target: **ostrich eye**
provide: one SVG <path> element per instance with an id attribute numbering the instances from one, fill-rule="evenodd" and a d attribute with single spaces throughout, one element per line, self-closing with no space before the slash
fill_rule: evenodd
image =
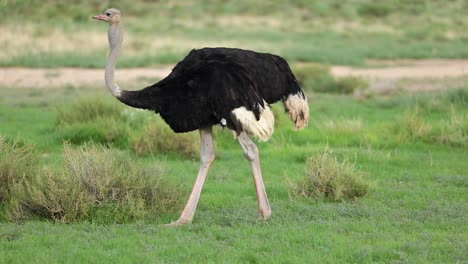
<path id="1" fill-rule="evenodd" d="M 105 13 L 106 16 L 110 16 L 112 14 L 108 13 Z"/>

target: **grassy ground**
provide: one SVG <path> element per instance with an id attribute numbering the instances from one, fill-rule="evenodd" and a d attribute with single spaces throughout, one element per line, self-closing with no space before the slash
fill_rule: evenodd
<path id="1" fill-rule="evenodd" d="M 278 115 L 278 124 L 273 138 L 267 143 L 259 143 L 264 177 L 273 211 L 272 219 L 267 222 L 256 222 L 256 201 L 248 164 L 243 157 L 239 147 L 227 132 L 216 130 L 216 148 L 217 158 L 209 174 L 193 225 L 174 229 L 157 226 L 177 218 L 182 207 L 161 215 L 151 215 L 136 221 L 124 221 L 118 224 L 87 221 L 69 224 L 52 223 L 43 220 L 27 221 L 21 224 L 8 223 L 4 218 L 0 225 L 0 263 L 44 262 L 51 263 L 74 262 L 109 262 L 118 263 L 141 262 L 208 262 L 297 263 L 310 262 L 327 263 L 348 262 L 454 263 L 466 261 L 468 234 L 466 227 L 468 208 L 466 164 L 467 151 L 466 108 L 467 90 L 463 89 L 443 94 L 400 94 L 358 102 L 350 96 L 334 95 L 310 95 L 311 121 L 309 128 L 300 132 L 292 132 L 286 116 Z M 21 136 L 37 145 L 43 167 L 60 167 L 63 148 L 56 125 L 58 105 L 75 102 L 74 95 L 89 95 L 94 89 L 84 87 L 80 89 L 53 89 L 44 91 L 7 89 L 1 89 L 0 114 L 0 133 L 9 137 Z M 340 160 L 347 158 L 361 171 L 365 172 L 373 187 L 370 195 L 353 202 L 330 202 L 291 198 L 289 194 L 289 181 L 303 178 L 305 159 L 323 151 L 327 143 Z M 182 184 L 182 200 L 186 197 L 194 180 L 198 165 L 198 160 L 170 154 L 134 158 L 147 163 L 165 161 L 166 168 L 162 177 L 175 184 Z M 282 112 L 279 106 L 274 108 L 277 114 Z M 110 98 L 98 93 L 105 100 Z"/>
<path id="2" fill-rule="evenodd" d="M 78 221 L 63 219 L 53 223 L 38 215 L 18 224 L 9 222 L 6 214 L 0 215 L 0 263 L 75 263 L 231 262 L 268 263 L 464 263 L 468 258 L 468 197 L 467 193 L 468 93 L 466 88 L 447 92 L 419 94 L 400 93 L 358 101 L 351 96 L 309 93 L 311 120 L 309 127 L 302 132 L 293 132 L 281 106 L 274 107 L 277 124 L 274 135 L 268 143 L 259 143 L 263 174 L 273 213 L 269 222 L 256 222 L 257 204 L 249 166 L 229 131 L 215 130 L 216 160 L 209 174 L 193 224 L 175 229 L 157 226 L 178 218 L 183 202 L 171 211 L 132 218 L 114 219 L 115 211 L 111 214 L 87 215 Z M 367 59 L 421 58 L 467 58 L 467 3 L 462 0 L 338 1 L 246 1 L 158 1 L 156 5 L 148 1 L 104 1 L 82 0 L 70 5 L 62 1 L 0 0 L 0 66 L 59 67 L 63 66 L 102 67 L 107 53 L 106 25 L 90 20 L 90 16 L 112 5 L 124 11 L 127 35 L 124 54 L 118 66 L 135 67 L 177 62 L 189 49 L 207 46 L 233 46 L 281 54 L 291 62 L 309 61 L 364 66 Z M 180 198 L 185 200 L 194 181 L 199 161 L 190 154 L 182 156 L 173 152 L 136 156 L 132 140 L 154 129 L 135 125 L 140 120 L 150 120 L 159 125 L 161 121 L 144 112 L 143 119 L 131 120 L 134 112 L 83 122 L 67 123 L 62 110 L 71 109 L 78 97 L 92 95 L 122 111 L 121 106 L 100 87 L 67 87 L 52 89 L 19 89 L 0 86 L 0 135 L 10 139 L 18 137 L 35 145 L 39 161 L 36 178 L 43 171 L 64 171 L 63 139 L 74 140 L 76 145 L 84 144 L 88 136 L 98 141 L 111 142 L 125 154 L 144 165 L 163 164 L 162 179 L 180 187 Z M 333 202 L 291 196 L 290 182 L 304 178 L 306 159 L 322 152 L 328 146 L 340 161 L 347 160 L 363 173 L 373 188 L 368 195 L 355 201 Z M 109 138 L 91 137 L 103 131 L 117 131 L 125 140 L 113 141 Z M 7 212 L 7 202 L 0 200 L 0 212 Z"/>
<path id="3" fill-rule="evenodd" d="M 126 67 L 145 66 L 178 62 L 190 49 L 208 46 L 230 46 L 280 54 L 290 61 L 310 61 L 337 64 L 365 65 L 366 59 L 425 58 L 467 58 L 468 20 L 465 15 L 468 8 L 466 1 L 421 0 L 387 1 L 380 3 L 368 0 L 350 1 L 265 1 L 225 1 L 221 3 L 214 1 L 159 1 L 155 4 L 147 1 L 98 2 L 91 0 L 83 0 L 70 5 L 59 1 L 35 1 L 31 0 L 9 1 L 0 1 L 0 66 L 55 67 L 63 66 L 102 67 L 107 53 L 106 25 L 90 20 L 91 16 L 110 6 L 118 7 L 124 12 L 126 31 L 125 52 L 118 65 Z"/>

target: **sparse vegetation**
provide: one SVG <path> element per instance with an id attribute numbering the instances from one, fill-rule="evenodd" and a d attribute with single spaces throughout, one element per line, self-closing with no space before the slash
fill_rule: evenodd
<path id="1" fill-rule="evenodd" d="M 415 140 L 427 138 L 431 134 L 432 130 L 432 125 L 426 121 L 421 117 L 420 111 L 417 107 L 409 110 L 402 116 L 398 118 L 396 123 L 394 125 L 393 129 L 400 143 L 414 142 Z"/>
<path id="2" fill-rule="evenodd" d="M 15 221 L 23 221 L 27 219 L 39 219 L 44 218 L 55 221 L 67 222 L 88 221 L 99 223 L 124 223 L 156 216 L 169 211 L 178 205 L 180 193 L 178 189 L 166 183 L 162 178 L 164 166 L 157 163 L 151 166 L 145 166 L 132 160 L 128 154 L 108 148 L 87 145 L 74 149 L 69 145 L 64 145 L 63 161 L 65 168 L 64 172 L 50 170 L 42 171 L 36 171 L 36 176 L 16 182 L 12 188 L 5 215 L 9 219 Z"/>
<path id="3" fill-rule="evenodd" d="M 450 110 L 450 115 L 448 120 L 442 122 L 440 135 L 435 136 L 436 142 L 452 146 L 456 146 L 467 147 L 468 145 L 468 119 L 466 114 L 457 112 L 456 108 L 452 106 Z"/>
<path id="4" fill-rule="evenodd" d="M 355 200 L 368 194 L 370 187 L 369 183 L 364 180 L 364 173 L 356 169 L 355 165 L 346 160 L 340 162 L 327 145 L 324 151 L 316 155 L 307 158 L 305 166 L 305 175 L 303 179 L 292 182 L 291 193 L 293 197 L 314 198 L 318 200 L 331 201 L 337 202 L 347 200 Z"/>
<path id="5" fill-rule="evenodd" d="M 9 198 L 11 191 L 14 185 L 22 182 L 27 179 L 30 179 L 36 176 L 38 167 L 37 152 L 35 152 L 32 144 L 23 141 L 18 138 L 12 140 L 0 134 L 0 203 Z"/>

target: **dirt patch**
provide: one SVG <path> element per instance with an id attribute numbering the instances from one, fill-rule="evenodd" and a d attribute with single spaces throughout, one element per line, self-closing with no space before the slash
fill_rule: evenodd
<path id="1" fill-rule="evenodd" d="M 368 65 L 373 68 L 358 68 L 346 66 L 332 66 L 331 71 L 333 75 L 338 77 L 351 76 L 357 76 L 369 80 L 372 89 L 378 90 L 395 89 L 399 86 L 397 83 L 403 80 L 407 83 L 412 83 L 405 88 L 410 89 L 422 89 L 427 90 L 440 89 L 447 86 L 439 84 L 447 79 L 463 79 L 468 78 L 468 60 L 397 60 L 395 61 L 369 61 Z M 36 88 L 92 85 L 95 86 L 104 86 L 104 69 L 98 69 L 66 68 L 48 69 L 15 68 L 0 68 L 0 87 L 17 87 Z M 149 82 L 153 82 L 157 79 L 165 78 L 170 72 L 173 66 L 165 66 L 160 68 L 145 68 L 117 69 L 116 78 L 120 83 Z"/>
<path id="2" fill-rule="evenodd" d="M 104 85 L 104 70 L 102 69 L 65 68 L 49 69 L 25 68 L 0 68 L 0 86 L 5 87 L 14 87 L 37 88 L 52 87 L 75 86 L 91 85 L 95 86 Z M 146 79 L 159 79 L 168 75 L 172 68 L 170 67 L 157 68 L 159 69 L 147 68 L 117 69 L 116 76 L 117 80 L 123 83 L 128 83 L 134 81 L 138 81 Z"/>

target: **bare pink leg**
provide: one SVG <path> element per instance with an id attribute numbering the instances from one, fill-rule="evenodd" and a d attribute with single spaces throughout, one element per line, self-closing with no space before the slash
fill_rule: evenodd
<path id="1" fill-rule="evenodd" d="M 257 195 L 258 207 L 258 215 L 261 219 L 266 220 L 270 219 L 271 214 L 271 210 L 270 206 L 263 181 L 260 166 L 258 149 L 254 142 L 251 140 L 245 132 L 241 132 L 237 138 L 243 150 L 245 156 L 250 163 Z"/>
<path id="2" fill-rule="evenodd" d="M 202 189 L 205 180 L 209 169 L 215 158 L 213 146 L 212 135 L 212 129 L 211 127 L 202 129 L 199 130 L 200 134 L 200 157 L 201 163 L 199 171 L 194 185 L 191 193 L 183 211 L 179 219 L 167 225 L 168 226 L 176 226 L 191 223 L 193 219 L 195 213 Z"/>

